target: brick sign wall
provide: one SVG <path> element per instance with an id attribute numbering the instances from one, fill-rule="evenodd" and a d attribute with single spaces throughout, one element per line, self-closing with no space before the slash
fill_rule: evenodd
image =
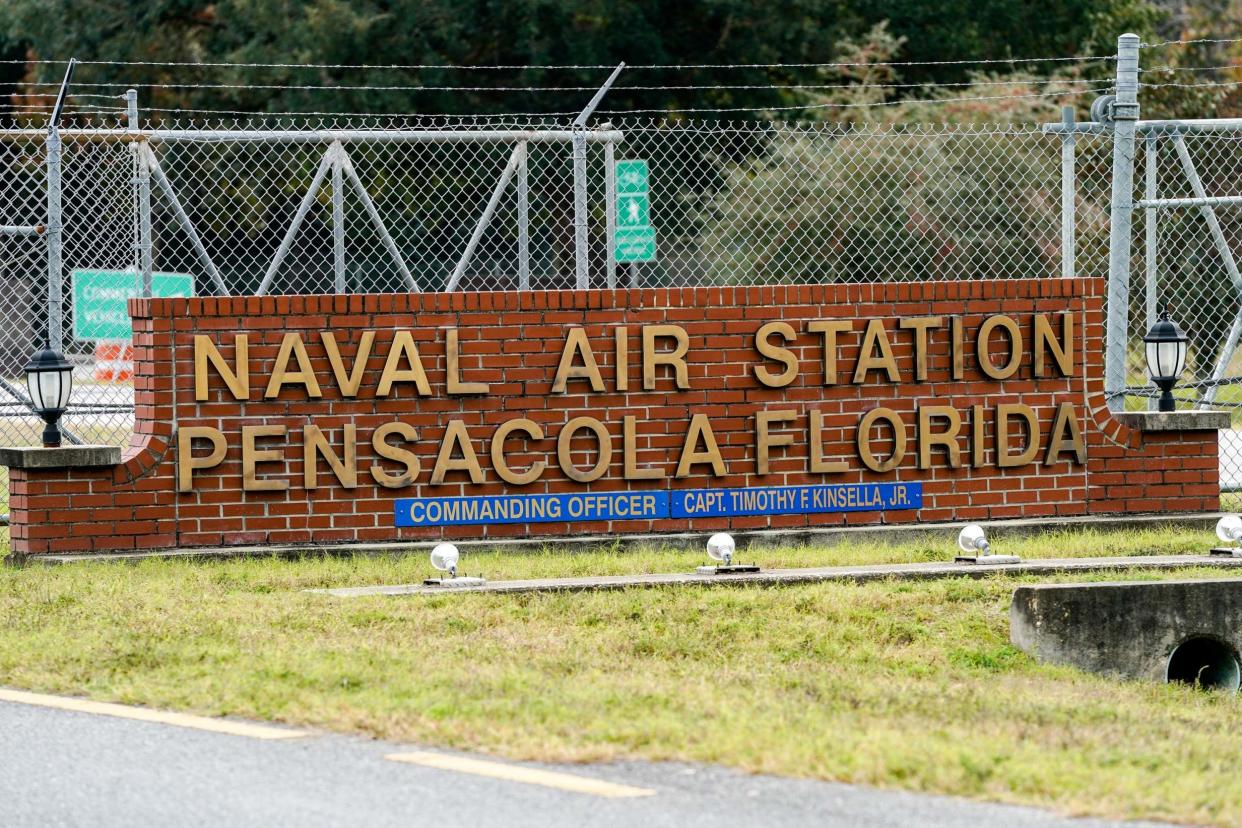
<path id="1" fill-rule="evenodd" d="M 901 284 L 556 292 L 133 300 L 137 432 L 118 467 L 11 471 L 13 547 L 18 554 L 266 543 L 306 543 L 820 526 L 1133 512 L 1217 509 L 1216 432 L 1137 433 L 1111 419 L 1102 394 L 1102 281 L 1053 279 Z"/>

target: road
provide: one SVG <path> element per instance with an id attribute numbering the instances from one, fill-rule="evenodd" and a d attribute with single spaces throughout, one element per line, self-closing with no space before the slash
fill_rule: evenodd
<path id="1" fill-rule="evenodd" d="M 477 776 L 476 768 L 458 754 L 422 752 L 411 746 L 312 732 L 297 738 L 257 738 L 0 700 L 0 808 L 5 826 L 230 826 L 475 826 L 505 828 L 572 826 L 713 826 L 849 826 L 853 828 L 1004 825 L 1016 828 L 1063 826 L 1093 828 L 1116 823 L 1066 819 L 1045 811 L 820 782 L 745 775 L 719 768 L 684 764 L 632 762 L 599 765 L 535 766 L 489 760 L 478 764 L 490 776 Z M 411 757 L 420 764 L 392 760 L 393 755 Z M 451 767 L 427 767 L 442 760 Z"/>

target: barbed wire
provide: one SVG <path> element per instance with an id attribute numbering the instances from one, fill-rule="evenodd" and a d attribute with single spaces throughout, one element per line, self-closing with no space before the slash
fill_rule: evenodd
<path id="1" fill-rule="evenodd" d="M 664 109 L 641 108 L 622 110 L 599 110 L 600 114 L 615 115 L 660 113 L 741 112 L 762 112 L 882 107 L 918 104 L 947 104 L 964 102 L 1075 96 L 1112 90 L 1111 85 L 1106 87 L 1015 95 L 973 96 L 918 99 L 898 99 L 887 101 L 852 103 L 811 103 L 798 105 L 737 107 L 727 108 L 710 107 L 694 108 L 674 108 Z"/>
<path id="2" fill-rule="evenodd" d="M 1197 72 L 1237 70 L 1242 69 L 1242 64 L 1236 65 L 1207 66 L 1185 67 L 1181 67 L 1168 65 L 1162 66 L 1157 66 L 1139 69 L 1139 73 L 1166 72 Z"/>
<path id="3" fill-rule="evenodd" d="M 747 107 L 689 107 L 610 109 L 597 111 L 602 115 L 707 113 L 798 111 L 828 109 L 846 109 L 893 106 L 908 104 L 938 104 L 1023 98 L 1050 98 L 1088 94 L 1106 91 L 1112 88 L 1107 87 L 1043 92 L 1015 95 L 974 96 L 916 99 L 855 103 L 811 103 L 771 106 L 758 105 Z M 307 116 L 324 117 L 449 118 L 472 118 L 572 117 L 579 114 L 579 110 L 561 111 L 490 113 L 476 115 L 459 113 L 411 113 L 349 112 L 314 110 L 259 111 L 187 107 L 157 107 L 142 107 L 142 112 L 243 116 L 295 117 Z"/>
<path id="4" fill-rule="evenodd" d="M 750 118 L 676 117 L 663 113 L 659 116 L 635 116 L 613 119 L 599 126 L 625 130 L 627 134 L 678 132 L 709 136 L 725 132 L 770 134 L 774 131 L 843 138 L 915 139 L 933 137 L 1038 137 L 1043 135 L 1041 124 L 933 122 L 907 123 L 863 123 L 813 120 L 784 120 L 777 118 Z M 342 130 L 504 129 L 511 130 L 568 129 L 569 123 L 531 116 L 516 118 L 483 115 L 417 116 L 375 115 L 349 119 L 345 116 L 302 117 L 247 112 L 235 117 L 143 117 L 139 130 L 178 130 L 177 141 L 194 143 L 196 133 L 225 129 L 250 133 L 249 139 L 234 135 L 233 140 L 264 142 L 270 129 L 331 131 Z M 73 111 L 65 114 L 116 120 L 115 125 L 104 124 L 103 128 L 123 133 L 130 129 L 123 112 L 81 112 Z M 39 133 L 46 128 L 46 113 L 40 116 L 27 111 L 4 116 L 33 124 L 34 117 L 41 117 Z M 83 124 L 94 129 L 99 125 Z"/>
<path id="5" fill-rule="evenodd" d="M 198 108 L 144 107 L 141 112 L 222 115 L 260 117 L 297 117 L 306 116 L 329 117 L 422 118 L 477 119 L 547 117 L 573 117 L 579 114 L 579 110 L 556 112 L 521 112 L 477 114 L 473 113 L 389 113 L 367 112 L 313 111 L 263 111 Z"/>
<path id="6" fill-rule="evenodd" d="M 1176 45 L 1188 45 L 1208 43 L 1212 44 L 1233 43 L 1240 42 L 1240 39 L 1234 38 L 1217 39 L 1207 38 L 1200 38 L 1196 39 L 1190 39 L 1168 40 L 1156 43 L 1148 43 L 1140 42 L 1139 48 L 1158 48 Z"/>
<path id="7" fill-rule="evenodd" d="M 478 65 L 436 64 L 335 64 L 311 63 L 208 62 L 93 60 L 76 60 L 82 65 L 228 68 L 297 68 L 316 69 L 490 71 L 579 69 L 615 69 L 618 63 L 602 64 L 500 64 Z M 764 63 L 742 64 L 715 63 L 691 64 L 626 64 L 626 70 L 765 69 L 808 68 L 856 68 L 877 66 L 875 62 L 825 62 L 821 63 Z M 922 61 L 887 61 L 884 66 L 997 65 L 1066 62 L 1088 62 L 1117 59 L 1115 55 L 1086 55 L 1028 58 L 963 59 Z M 65 65 L 67 60 L 45 60 L 3 59 L 0 63 L 29 65 Z"/>
<path id="8" fill-rule="evenodd" d="M 123 94 L 118 95 L 68 92 L 66 98 L 84 99 L 123 100 L 126 96 Z M 45 93 L 20 93 L 0 94 L 0 98 L 34 98 L 43 99 L 56 97 L 54 92 L 49 92 Z"/>
<path id="9" fill-rule="evenodd" d="M 517 92 L 531 93 L 542 92 L 595 91 L 599 86 L 488 86 L 346 85 L 169 83 L 127 83 L 119 82 L 75 83 L 74 86 L 90 88 L 120 87 L 158 89 L 203 89 L 341 91 L 440 91 Z M 790 84 L 761 84 L 739 85 L 726 84 L 670 85 L 613 85 L 613 90 L 657 91 L 724 90 L 832 90 L 868 88 L 905 89 L 936 87 L 1006 86 L 1024 83 L 1021 79 L 987 81 L 896 83 Z M 1049 82 L 1075 84 L 1098 84 L 1100 80 L 1084 79 L 1057 79 Z M 26 86 L 58 88 L 60 83 L 38 82 Z M 95 95 L 92 97 L 125 97 L 119 96 Z M 84 98 L 88 94 L 71 93 Z"/>
<path id="10" fill-rule="evenodd" d="M 1200 88 L 1223 87 L 1242 85 L 1242 81 L 1201 81 L 1192 83 L 1176 82 L 1164 82 L 1141 83 L 1139 88 L 1161 88 L 1165 87 L 1176 88 Z"/>

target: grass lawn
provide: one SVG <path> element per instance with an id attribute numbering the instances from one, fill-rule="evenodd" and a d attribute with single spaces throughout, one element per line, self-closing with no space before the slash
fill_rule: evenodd
<path id="1" fill-rule="evenodd" d="M 419 557 L 97 564 L 0 570 L 0 685 L 220 714 L 241 715 L 529 759 L 590 760 L 636 757 L 714 762 L 750 770 L 1052 806 L 1076 813 L 1242 824 L 1242 699 L 1173 686 L 1118 681 L 1037 664 L 1008 644 L 1008 599 L 1021 578 L 765 588 L 674 588 L 593 594 L 340 599 L 303 593 L 305 587 L 411 582 L 430 573 Z M 653 549 L 639 552 L 464 556 L 465 571 L 491 578 L 683 570 L 701 561 L 702 555 Z M 1104 535 L 1076 532 L 995 544 L 1025 556 L 1162 553 L 1205 550 L 1211 533 L 1155 530 Z M 944 559 L 952 550 L 929 543 L 782 548 L 752 555 L 768 566 Z M 1229 577 L 1231 572 L 1194 569 L 1164 577 Z"/>

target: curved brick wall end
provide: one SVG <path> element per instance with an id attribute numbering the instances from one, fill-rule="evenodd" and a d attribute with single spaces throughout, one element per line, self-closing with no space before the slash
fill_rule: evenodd
<path id="1" fill-rule="evenodd" d="M 218 298 L 133 300 L 137 431 L 117 466 L 10 470 L 13 552 L 31 554 L 267 543 L 304 543 L 764 528 L 1218 509 L 1217 433 L 1210 430 L 1143 432 L 1129 430 L 1109 414 L 1102 395 L 1102 280 L 1018 279 L 943 283 L 512 293 Z M 702 518 L 592 519 L 398 528 L 394 515 L 398 499 L 483 495 L 630 492 L 643 493 L 874 482 L 903 485 L 897 500 L 880 509 Z M 531 476 L 531 483 L 505 483 L 492 455 L 496 444 L 510 480 Z M 894 419 L 905 432 L 903 455 L 894 461 Z M 1023 417 L 1028 408 L 1039 432 L 1033 453 Z M 606 435 L 611 457 L 600 464 L 599 438 Z M 581 417 L 572 440 L 559 437 L 571 420 Z M 920 489 L 921 508 L 899 499 Z M 246 361 L 238 361 L 238 334 L 245 334 Z M 855 486 L 843 505 L 869 491 Z M 553 390 L 559 367 L 565 390 Z M 1010 434 L 997 441 L 1001 418 Z"/>

